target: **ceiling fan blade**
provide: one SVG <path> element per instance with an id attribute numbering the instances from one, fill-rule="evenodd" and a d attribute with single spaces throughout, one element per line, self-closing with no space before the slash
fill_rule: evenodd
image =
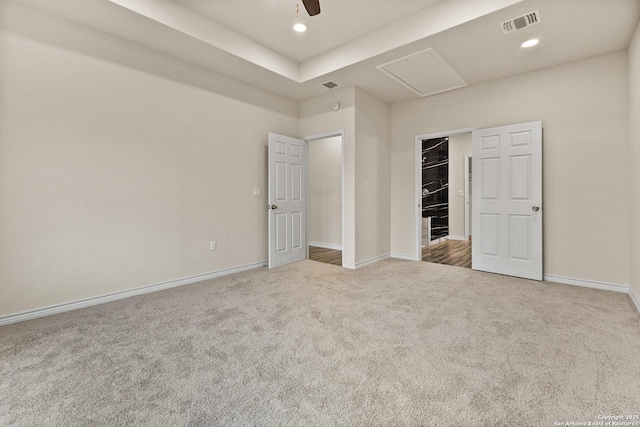
<path id="1" fill-rule="evenodd" d="M 303 3 L 309 15 L 309 16 L 313 16 L 317 15 L 321 12 L 320 7 L 319 0 L 303 0 Z"/>

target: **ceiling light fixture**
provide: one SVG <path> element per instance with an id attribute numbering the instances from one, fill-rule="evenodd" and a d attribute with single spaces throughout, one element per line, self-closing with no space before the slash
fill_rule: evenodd
<path id="1" fill-rule="evenodd" d="M 304 32 L 307 30 L 307 26 L 302 22 L 300 21 L 299 16 L 299 4 L 296 4 L 296 22 L 293 26 L 294 31 L 299 32 Z"/>
<path id="2" fill-rule="evenodd" d="M 526 48 L 532 47 L 537 45 L 539 42 L 539 40 L 537 39 L 531 39 L 526 41 L 521 44 L 521 47 Z"/>

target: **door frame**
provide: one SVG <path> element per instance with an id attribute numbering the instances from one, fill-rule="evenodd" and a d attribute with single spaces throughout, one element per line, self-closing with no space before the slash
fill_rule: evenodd
<path id="1" fill-rule="evenodd" d="M 308 166 L 308 145 L 311 141 L 335 137 L 341 137 L 341 151 L 341 225 L 342 267 L 344 267 L 346 262 L 346 221 L 345 198 L 345 130 L 343 129 L 320 133 L 302 137 L 307 146 L 306 154 L 307 158 L 306 160 Z M 306 220 L 307 231 L 305 236 L 306 254 L 306 259 L 309 259 L 308 217 Z M 305 188 L 305 195 L 308 195 L 308 167 Z M 308 198 L 305 198 L 305 212 L 308 212 Z"/>
<path id="2" fill-rule="evenodd" d="M 465 178 L 464 183 L 464 196 L 465 210 L 464 214 L 465 222 L 465 226 L 464 237 L 465 241 L 469 241 L 469 238 L 471 234 L 470 229 L 470 204 L 472 200 L 471 195 L 469 190 L 470 172 L 470 167 L 472 156 L 464 155 L 464 174 Z"/>
<path id="3" fill-rule="evenodd" d="M 415 219 L 414 226 L 414 235 L 415 239 L 414 244 L 415 256 L 414 261 L 422 261 L 421 229 L 422 209 L 422 141 L 425 139 L 439 138 L 459 134 L 471 132 L 478 129 L 476 125 L 471 127 L 463 128 L 437 132 L 415 135 L 414 168 L 415 172 L 414 189 L 414 215 Z"/>

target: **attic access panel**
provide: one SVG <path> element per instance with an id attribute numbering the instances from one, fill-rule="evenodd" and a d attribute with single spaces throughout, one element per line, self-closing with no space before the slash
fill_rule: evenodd
<path id="1" fill-rule="evenodd" d="M 386 75 L 418 95 L 423 97 L 468 86 L 467 82 L 432 48 L 424 50 L 378 66 L 377 69 Z"/>

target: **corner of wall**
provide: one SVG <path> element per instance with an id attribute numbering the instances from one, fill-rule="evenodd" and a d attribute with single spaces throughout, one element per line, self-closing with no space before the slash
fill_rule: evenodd
<path id="1" fill-rule="evenodd" d="M 356 222 L 356 264 L 388 255 L 390 251 L 390 216 L 391 172 L 390 151 L 391 129 L 391 110 L 389 104 L 379 99 L 360 88 L 355 88 L 355 148 L 356 154 L 355 158 Z"/>
<path id="2" fill-rule="evenodd" d="M 640 97 L 640 20 L 630 42 L 628 50 L 629 82 L 629 153 L 631 176 L 630 231 L 630 248 L 629 252 L 630 262 L 630 295 L 640 313 L 640 304 L 638 298 L 640 298 L 640 264 L 638 260 L 640 256 L 640 225 L 637 219 L 640 215 Z"/>
<path id="3" fill-rule="evenodd" d="M 3 125 L 0 170 L 6 179 L 0 179 L 0 214 L 3 230 L 13 230 L 0 236 L 0 317 L 39 310 L 131 291 L 145 286 L 261 262 L 267 255 L 267 219 L 262 198 L 251 197 L 249 190 L 266 185 L 266 137 L 270 130 L 292 135 L 298 129 L 297 102 L 190 65 L 100 31 L 12 2 L 0 2 L 0 23 L 2 75 L 0 82 L 0 121 Z M 207 241 L 217 239 L 220 250 L 210 254 Z M 218 209 L 220 199 L 237 209 Z M 242 141 L 242 150 L 233 149 L 229 141 Z"/>
<path id="4" fill-rule="evenodd" d="M 632 288 L 629 288 L 629 295 L 632 301 L 636 308 L 640 315 L 640 299 L 637 297 Z"/>
<path id="5" fill-rule="evenodd" d="M 355 264 L 355 121 L 355 88 L 335 89 L 313 98 L 304 100 L 299 102 L 299 114 L 298 129 L 300 138 L 341 129 L 344 130 L 344 157 L 345 225 L 345 240 L 342 242 L 346 264 Z M 335 112 L 332 107 L 335 102 L 340 103 L 340 108 Z"/>

